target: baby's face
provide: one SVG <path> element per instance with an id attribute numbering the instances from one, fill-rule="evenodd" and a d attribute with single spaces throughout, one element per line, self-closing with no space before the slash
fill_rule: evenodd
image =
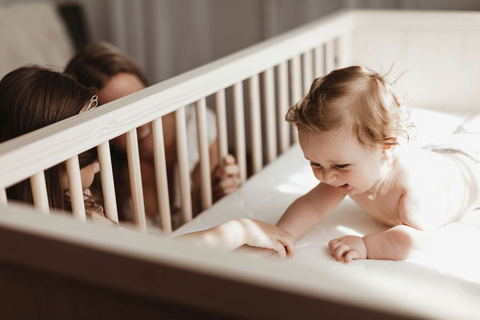
<path id="1" fill-rule="evenodd" d="M 319 133 L 314 133 L 301 129 L 299 131 L 299 141 L 305 157 L 309 161 L 315 176 L 318 180 L 322 182 L 338 188 L 346 194 L 350 196 L 366 192 L 373 188 L 380 179 L 380 172 L 384 161 L 382 158 L 382 148 L 378 146 L 374 148 L 363 146 L 351 132 L 345 126 L 325 132 Z"/>

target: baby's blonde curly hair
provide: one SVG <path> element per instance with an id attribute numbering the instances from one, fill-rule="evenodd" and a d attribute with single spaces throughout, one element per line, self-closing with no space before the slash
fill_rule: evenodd
<path id="1" fill-rule="evenodd" d="M 402 109 L 400 101 L 394 93 L 389 83 L 377 73 L 363 66 L 352 66 L 342 69 L 335 70 L 326 76 L 315 79 L 307 95 L 296 104 L 290 107 L 286 115 L 286 121 L 296 125 L 298 129 L 303 129 L 312 132 L 324 132 L 344 125 L 348 126 L 357 137 L 360 143 L 367 146 L 383 145 L 396 145 L 399 136 L 404 134 L 408 135 L 402 117 Z"/>

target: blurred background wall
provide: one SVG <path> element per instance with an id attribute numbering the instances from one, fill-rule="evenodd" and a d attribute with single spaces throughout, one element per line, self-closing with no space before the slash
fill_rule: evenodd
<path id="1" fill-rule="evenodd" d="M 111 42 L 126 52 L 146 71 L 151 83 L 156 83 L 227 55 L 305 23 L 343 8 L 372 8 L 436 10 L 480 10 L 479 0 L 286 0 L 51 0 L 56 7 L 65 7 L 75 3 L 81 10 L 80 19 L 84 20 L 85 34 L 83 41 L 100 40 Z M 71 52 L 60 43 L 54 44 L 51 36 L 31 36 L 34 40 L 25 38 L 25 32 L 40 32 L 38 24 L 54 18 L 41 16 L 42 11 L 34 8 L 26 18 L 22 18 L 23 7 L 48 2 L 37 0 L 0 0 L 0 78 L 9 71 L 27 62 L 64 66 L 66 57 L 46 57 L 47 53 L 40 55 L 41 51 L 51 51 L 53 55 L 71 55 L 75 50 L 75 44 L 70 42 Z M 16 60 L 10 66 L 7 59 L 1 59 L 5 54 Z M 13 53 L 18 44 L 23 54 Z M 42 41 L 47 48 L 35 49 L 35 46 L 42 46 Z M 32 31 L 19 30 L 28 25 Z M 31 52 L 24 52 L 29 45 L 33 48 Z M 17 7 L 13 15 L 11 7 Z"/>

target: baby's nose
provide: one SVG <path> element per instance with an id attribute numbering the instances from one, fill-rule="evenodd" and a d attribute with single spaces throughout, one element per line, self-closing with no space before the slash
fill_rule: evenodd
<path id="1" fill-rule="evenodd" d="M 330 184 L 336 180 L 338 179 L 338 175 L 336 173 L 328 171 L 328 172 L 325 173 L 324 177 L 325 183 Z"/>

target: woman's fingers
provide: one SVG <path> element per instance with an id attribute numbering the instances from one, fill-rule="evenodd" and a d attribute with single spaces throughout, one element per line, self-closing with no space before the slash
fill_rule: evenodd
<path id="1" fill-rule="evenodd" d="M 231 178 L 226 178 L 219 181 L 216 186 L 217 189 L 221 189 L 223 190 L 234 187 L 237 187 L 240 181 L 237 177 L 229 177 Z"/>
<path id="2" fill-rule="evenodd" d="M 236 162 L 236 160 L 234 156 L 230 154 L 227 154 L 223 159 L 224 164 L 228 165 L 229 164 L 235 164 Z"/>
<path id="3" fill-rule="evenodd" d="M 221 179 L 225 177 L 239 176 L 239 172 L 240 170 L 238 165 L 236 164 L 229 164 L 222 167 L 217 169 L 215 177 Z"/>

